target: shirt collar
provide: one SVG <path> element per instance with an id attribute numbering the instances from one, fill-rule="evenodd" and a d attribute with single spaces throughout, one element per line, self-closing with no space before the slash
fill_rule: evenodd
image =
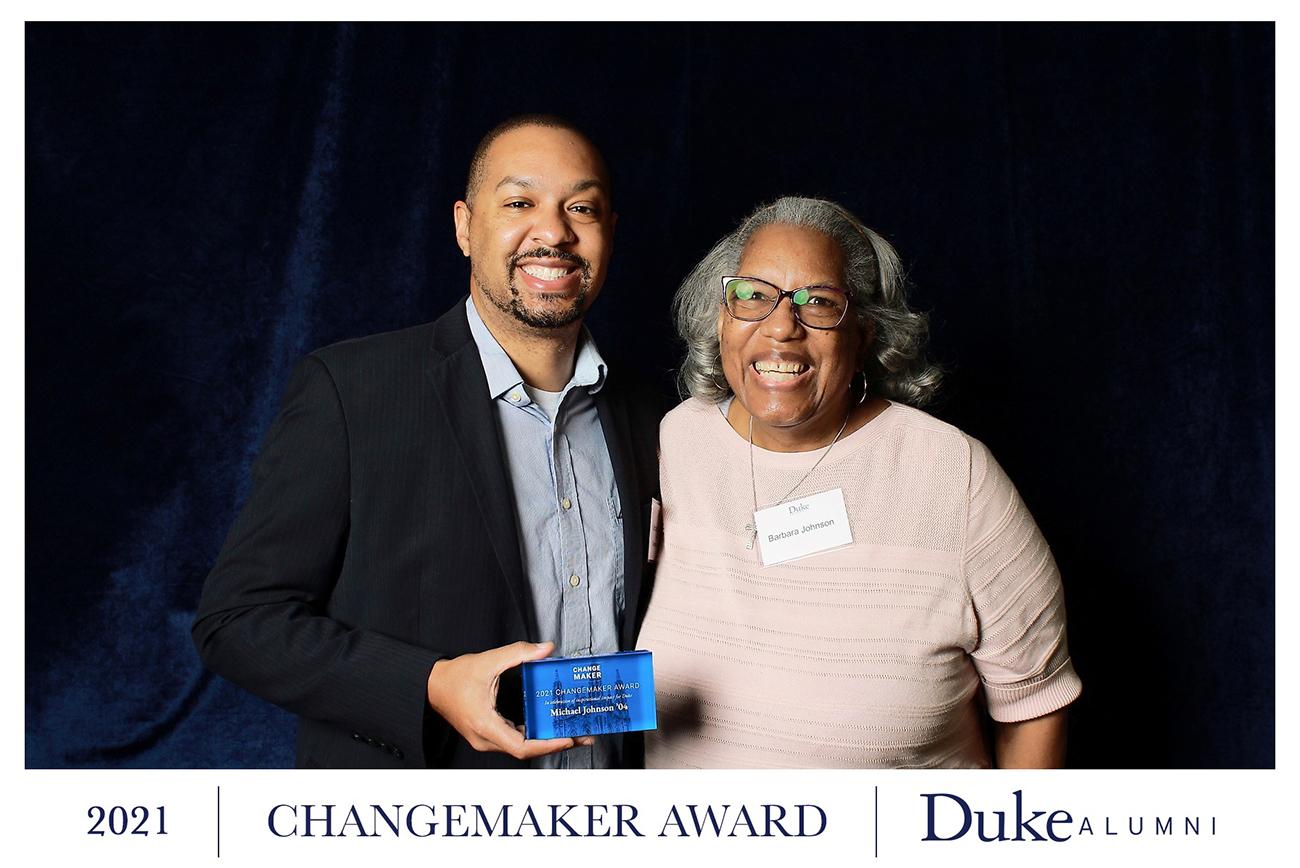
<path id="1" fill-rule="evenodd" d="M 466 299 L 466 311 L 470 331 L 479 353 L 485 372 L 490 396 L 495 399 L 522 385 L 523 380 L 512 361 L 483 321 L 477 310 L 472 295 Z M 606 376 L 607 366 L 588 330 L 584 324 L 580 333 L 573 375 L 562 391 L 567 392 L 571 387 L 582 386 L 588 387 L 588 392 L 594 394 L 602 388 Z"/>

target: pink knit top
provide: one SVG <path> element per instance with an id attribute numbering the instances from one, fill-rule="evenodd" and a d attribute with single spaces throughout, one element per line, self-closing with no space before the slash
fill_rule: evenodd
<path id="1" fill-rule="evenodd" d="M 1052 554 L 1009 479 L 980 442 L 918 410 L 894 403 L 865 426 L 842 439 L 792 497 L 842 488 L 854 541 L 849 546 L 774 566 L 762 567 L 757 546 L 746 548 L 753 505 L 748 442 L 734 431 L 716 406 L 692 398 L 667 415 L 661 427 L 662 540 L 654 592 L 637 646 L 653 651 L 659 728 L 647 734 L 647 767 L 982 767 L 991 763 L 981 726 L 982 704 L 996 721 L 1019 721 L 1047 714 L 1072 702 L 1081 692 L 1067 649 L 1061 582 Z M 753 447 L 759 507 L 767 506 L 794 486 L 822 452 L 773 453 Z"/>

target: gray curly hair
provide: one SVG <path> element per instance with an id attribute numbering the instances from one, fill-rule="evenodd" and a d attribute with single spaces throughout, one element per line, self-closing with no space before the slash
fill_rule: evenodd
<path id="1" fill-rule="evenodd" d="M 772 224 L 808 227 L 836 241 L 844 256 L 846 281 L 853 292 L 853 311 L 861 328 L 874 327 L 874 338 L 863 370 L 870 394 L 918 407 L 932 401 L 942 378 L 942 368 L 926 359 L 925 345 L 928 334 L 928 315 L 910 310 L 906 300 L 906 282 L 898 255 L 890 244 L 835 202 L 817 198 L 783 197 L 757 208 L 732 232 L 721 239 L 692 270 L 675 293 L 671 307 L 678 336 L 686 343 L 686 354 L 677 378 L 682 397 L 693 396 L 715 404 L 731 395 L 721 364 L 718 330 L 720 297 L 719 276 L 736 273 L 748 241 L 758 229 Z"/>

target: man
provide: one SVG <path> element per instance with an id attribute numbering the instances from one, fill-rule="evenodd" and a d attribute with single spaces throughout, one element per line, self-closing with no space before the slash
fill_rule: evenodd
<path id="1" fill-rule="evenodd" d="M 485 135 L 472 160 L 465 198 L 453 207 L 457 242 L 471 265 L 469 298 L 429 325 L 334 345 L 310 354 L 295 371 L 253 473 L 254 488 L 206 583 L 194 628 L 195 643 L 209 668 L 300 716 L 297 764 L 309 767 L 403 767 L 620 766 L 640 762 L 633 738 L 527 740 L 497 709 L 497 698 L 516 723 L 521 696 L 516 666 L 545 656 L 605 653 L 632 646 L 650 588 L 645 566 L 660 402 L 646 393 L 636 398 L 618 372 L 609 372 L 581 321 L 601 289 L 610 259 L 615 221 L 608 173 L 599 152 L 579 130 L 556 117 L 535 115 L 508 120 Z"/>

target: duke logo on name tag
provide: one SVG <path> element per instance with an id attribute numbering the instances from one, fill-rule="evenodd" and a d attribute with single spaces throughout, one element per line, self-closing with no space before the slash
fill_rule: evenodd
<path id="1" fill-rule="evenodd" d="M 800 558 L 850 544 L 852 540 L 842 489 L 837 488 L 804 498 L 798 498 L 754 512 L 754 517 L 762 564 L 768 566 Z"/>

